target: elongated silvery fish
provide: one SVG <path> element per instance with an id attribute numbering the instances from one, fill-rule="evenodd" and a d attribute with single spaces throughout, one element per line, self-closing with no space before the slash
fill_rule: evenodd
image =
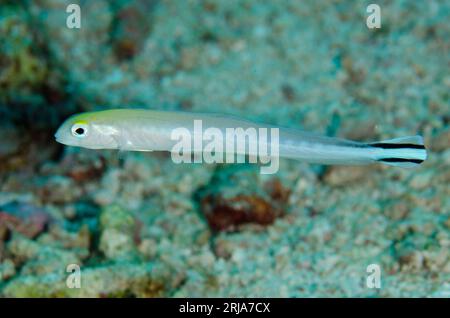
<path id="1" fill-rule="evenodd" d="M 180 127 L 192 139 L 192 143 L 196 144 L 195 138 L 210 129 L 209 137 L 211 141 L 211 131 L 216 139 L 221 134 L 225 143 L 223 152 L 229 152 L 227 137 L 232 136 L 237 138 L 236 143 L 242 145 L 247 139 L 250 144 L 245 147 L 238 147 L 234 149 L 237 155 L 258 155 L 254 149 L 268 149 L 269 156 L 275 156 L 322 164 L 368 164 L 374 162 L 381 162 L 392 166 L 413 167 L 423 162 L 427 156 L 422 136 L 411 136 L 377 142 L 366 143 L 322 136 L 293 129 L 260 124 L 231 116 L 202 113 L 172 112 L 137 109 L 118 109 L 102 111 L 82 113 L 69 118 L 61 125 L 55 135 L 57 141 L 65 145 L 96 149 L 116 149 L 130 151 L 168 151 L 173 152 L 180 140 L 174 137 L 174 131 Z M 249 138 L 252 129 L 258 132 L 277 130 L 277 134 L 271 134 L 269 138 Z M 246 133 L 231 135 L 227 134 L 231 128 Z M 204 149 L 194 146 L 192 152 L 204 151 Z M 252 147 L 251 142 L 259 143 L 258 147 Z M 196 128 L 196 123 L 201 123 L 201 129 Z"/>

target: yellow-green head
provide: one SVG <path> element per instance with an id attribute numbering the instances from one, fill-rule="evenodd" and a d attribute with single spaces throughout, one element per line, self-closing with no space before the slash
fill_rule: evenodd
<path id="1" fill-rule="evenodd" d="M 112 122 L 107 120 L 110 116 L 105 116 L 104 112 L 88 112 L 71 116 L 59 127 L 55 135 L 56 141 L 65 145 L 81 147 L 93 149 L 117 149 L 118 147 L 116 135 L 117 131 L 112 124 Z"/>

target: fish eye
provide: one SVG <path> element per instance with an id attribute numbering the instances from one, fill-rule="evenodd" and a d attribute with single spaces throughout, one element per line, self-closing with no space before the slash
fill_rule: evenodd
<path id="1" fill-rule="evenodd" d="M 87 124 L 81 123 L 77 123 L 72 126 L 71 131 L 73 136 L 80 138 L 86 137 L 88 130 Z"/>

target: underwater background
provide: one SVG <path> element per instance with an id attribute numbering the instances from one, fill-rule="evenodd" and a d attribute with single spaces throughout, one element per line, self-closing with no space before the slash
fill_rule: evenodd
<path id="1" fill-rule="evenodd" d="M 368 1 L 152 0 L 112 0 L 72 1 L 66 0 L 1 1 L 0 13 L 0 297 L 430 297 L 450 297 L 450 1 L 375 1 L 381 7 L 381 29 L 369 29 L 366 25 Z M 258 121 L 362 141 L 373 141 L 417 134 L 423 135 L 430 157 L 415 170 L 381 166 L 318 166 L 282 159 L 277 175 L 260 175 L 258 165 L 175 164 L 167 153 L 99 151 L 63 146 L 54 141 L 55 130 L 69 115 L 85 111 L 128 107 L 225 113 Z M 68 28 L 66 7 L 73 2 L 81 6 L 81 28 Z M 372 263 L 381 268 L 379 289 L 367 284 Z M 67 280 L 77 265 L 81 270 L 81 288 L 72 288 Z"/>

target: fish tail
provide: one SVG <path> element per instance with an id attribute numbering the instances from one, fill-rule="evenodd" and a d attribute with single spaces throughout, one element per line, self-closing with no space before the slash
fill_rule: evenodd
<path id="1" fill-rule="evenodd" d="M 423 142 L 422 136 L 417 135 L 415 136 L 410 136 L 387 140 L 368 144 L 371 147 L 379 149 L 381 151 L 376 151 L 375 160 L 388 165 L 409 168 L 415 167 L 422 163 L 427 157 L 427 152 Z"/>

